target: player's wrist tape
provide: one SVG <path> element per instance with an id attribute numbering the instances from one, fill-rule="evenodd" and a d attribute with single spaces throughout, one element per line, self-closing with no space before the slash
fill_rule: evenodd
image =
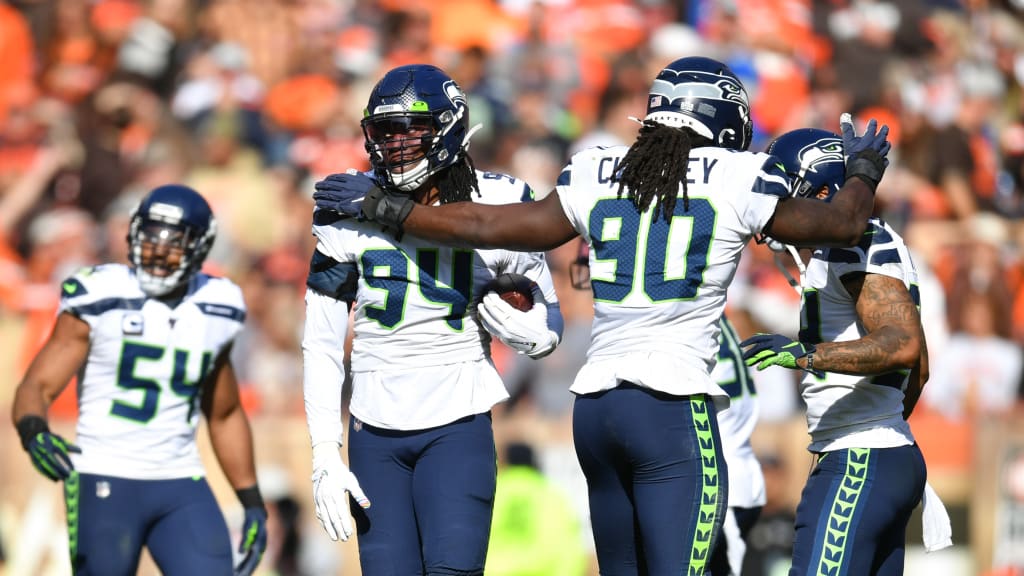
<path id="1" fill-rule="evenodd" d="M 404 222 L 413 208 L 414 204 L 410 197 L 403 194 L 390 194 L 379 188 L 374 187 L 366 196 L 363 201 L 362 212 L 371 220 L 401 230 Z"/>
<path id="2" fill-rule="evenodd" d="M 42 417 L 37 415 L 28 415 L 21 418 L 16 424 L 16 428 L 21 440 L 22 445 L 25 450 L 28 450 L 29 443 L 41 432 L 49 432 L 48 422 Z"/>
<path id="3" fill-rule="evenodd" d="M 243 508 L 256 508 L 265 509 L 264 501 L 260 493 L 258 485 L 254 485 L 245 489 L 236 490 L 236 494 Z"/>
<path id="4" fill-rule="evenodd" d="M 846 179 L 848 180 L 855 177 L 860 179 L 868 185 L 872 193 L 875 193 L 877 186 L 881 179 L 886 167 L 885 162 L 885 158 L 877 151 L 873 149 L 866 149 L 849 159 L 846 165 Z"/>

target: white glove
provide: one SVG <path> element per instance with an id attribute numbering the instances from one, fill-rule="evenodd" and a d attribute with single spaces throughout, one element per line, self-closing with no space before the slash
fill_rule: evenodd
<path id="1" fill-rule="evenodd" d="M 363 509 L 370 508 L 370 503 L 363 492 L 355 476 L 343 462 L 339 451 L 340 447 L 336 442 L 323 442 L 313 446 L 313 473 L 312 477 L 315 509 L 316 516 L 331 539 L 347 541 L 353 533 L 349 509 L 348 494 L 352 496 Z"/>
<path id="2" fill-rule="evenodd" d="M 492 292 L 484 296 L 477 308 L 479 318 L 485 329 L 504 343 L 518 352 L 536 358 L 543 357 L 552 351 L 558 343 L 558 335 L 547 327 L 547 308 L 540 302 L 527 312 L 518 310 L 506 302 L 496 293 Z"/>

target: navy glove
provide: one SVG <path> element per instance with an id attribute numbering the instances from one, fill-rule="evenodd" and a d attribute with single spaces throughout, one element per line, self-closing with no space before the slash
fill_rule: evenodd
<path id="1" fill-rule="evenodd" d="M 805 368 L 798 365 L 797 360 L 813 353 L 816 349 L 814 345 L 800 342 L 779 334 L 758 334 L 740 343 L 740 347 L 745 349 L 742 356 L 747 367 L 757 365 L 757 370 L 762 370 L 770 366 L 775 365 L 791 369 L 805 370 L 820 378 L 825 374 L 819 370 L 814 370 L 812 366 Z"/>
<path id="2" fill-rule="evenodd" d="M 333 211 L 339 214 L 364 220 L 374 221 L 389 227 L 400 234 L 404 222 L 413 207 L 413 202 L 409 196 L 404 194 L 388 193 L 381 189 L 371 177 L 359 173 L 344 173 L 331 175 L 315 184 L 316 191 L 313 196 L 318 208 Z"/>
<path id="3" fill-rule="evenodd" d="M 857 136 L 853 125 L 852 116 L 848 113 L 843 113 L 840 119 L 840 124 L 844 149 L 846 157 L 846 178 L 858 177 L 869 185 L 873 193 L 876 189 L 889 162 L 886 157 L 892 145 L 887 139 L 889 128 L 885 124 L 876 132 L 877 123 L 875 119 L 871 119 L 867 125 L 864 134 Z"/>
<path id="4" fill-rule="evenodd" d="M 238 550 L 242 556 L 234 571 L 234 576 L 249 576 L 255 571 L 267 546 L 267 512 L 263 504 L 262 498 L 259 494 L 258 488 L 254 487 L 238 491 L 239 497 L 245 507 L 242 529 L 242 535 Z"/>
<path id="5" fill-rule="evenodd" d="M 29 453 L 32 463 L 41 474 L 54 481 L 60 481 L 68 478 L 74 469 L 68 453 L 81 453 L 81 449 L 75 445 L 65 440 L 60 436 L 49 431 L 48 425 L 43 417 L 31 415 L 21 418 L 16 426 L 22 442 L 23 448 Z"/>

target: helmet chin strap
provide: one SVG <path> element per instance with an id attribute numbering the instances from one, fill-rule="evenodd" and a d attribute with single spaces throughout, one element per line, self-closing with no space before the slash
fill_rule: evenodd
<path id="1" fill-rule="evenodd" d="M 466 134 L 461 145 L 463 153 L 469 152 L 468 151 L 470 143 L 470 138 L 478 131 L 483 128 L 482 123 L 478 123 L 469 129 Z"/>
<path id="2" fill-rule="evenodd" d="M 802 286 L 806 279 L 806 267 L 798 251 L 794 246 L 787 244 L 783 244 L 785 250 L 789 252 L 796 264 L 799 274 L 799 281 L 792 276 L 787 267 L 780 257 L 781 251 L 777 251 L 773 249 L 773 258 L 776 266 L 786 278 L 790 286 L 795 290 L 798 295 L 802 295 Z"/>

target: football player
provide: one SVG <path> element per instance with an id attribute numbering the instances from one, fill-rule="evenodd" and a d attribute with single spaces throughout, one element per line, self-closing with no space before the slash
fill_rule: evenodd
<path id="1" fill-rule="evenodd" d="M 38 471 L 51 480 L 64 482 L 72 566 L 76 575 L 135 575 L 142 547 L 146 546 L 162 573 L 170 575 L 231 574 L 232 554 L 227 525 L 206 480 L 195 437 L 200 414 L 205 416 L 215 457 L 246 511 L 235 574 L 252 574 L 265 549 L 267 516 L 256 480 L 250 424 L 239 402 L 238 384 L 228 355 L 243 324 L 245 308 L 240 288 L 230 281 L 199 271 L 215 237 L 215 220 L 208 204 L 197 191 L 182 185 L 165 185 L 150 191 L 132 215 L 128 237 L 130 265 L 106 264 L 81 270 L 63 282 L 59 313 L 54 330 L 31 364 L 17 390 L 12 415 L 24 447 Z M 79 413 L 75 445 L 49 430 L 46 409 L 77 373 Z"/>
<path id="2" fill-rule="evenodd" d="M 873 121 L 861 137 L 844 123 L 850 157 L 844 194 L 831 203 L 790 197 L 790 181 L 775 157 L 746 151 L 752 135 L 748 96 L 737 76 L 725 64 L 706 57 L 685 57 L 668 64 L 653 81 L 638 139 L 630 146 L 596 147 L 577 152 L 563 171 L 553 193 L 538 202 L 497 207 L 467 202 L 431 208 L 377 187 L 367 178 L 335 174 L 318 183 L 317 204 L 323 208 L 375 221 L 408 234 L 456 245 L 534 250 L 549 250 L 579 235 L 587 241 L 595 313 L 588 359 L 571 388 L 576 395 L 573 414 L 574 442 L 588 484 L 590 509 L 600 569 L 604 575 L 703 573 L 722 522 L 728 485 L 716 415 L 729 398 L 710 376 L 718 349 L 719 325 L 729 285 L 745 244 L 755 235 L 766 231 L 785 241 L 849 245 L 860 239 L 873 204 L 874 191 L 887 165 L 887 127 L 877 132 Z"/>
<path id="3" fill-rule="evenodd" d="M 739 338 L 731 322 L 724 314 L 720 321 L 720 346 L 716 365 L 711 377 L 730 397 L 729 409 L 717 413 L 724 458 L 729 472 L 728 506 L 720 535 L 713 551 L 708 571 L 716 576 L 740 575 L 746 550 L 746 537 L 757 521 L 766 500 L 764 475 L 750 442 L 759 414 L 759 407 L 754 381 L 743 361 Z"/>
<path id="4" fill-rule="evenodd" d="M 496 458 L 490 410 L 509 397 L 490 357 L 491 333 L 516 351 L 537 359 L 549 354 L 559 342 L 563 322 L 543 253 L 445 248 L 379 225 L 320 209 L 314 213 L 313 231 L 317 239 L 307 282 L 304 351 L 304 394 L 313 454 L 315 512 L 331 539 L 347 540 L 352 534 L 348 495 L 361 506 L 354 508 L 362 574 L 483 574 L 495 492 Z M 373 171 L 345 174 L 346 178 L 388 190 L 420 205 L 530 202 L 534 193 L 527 184 L 511 176 L 475 170 L 467 150 L 472 133 L 465 94 L 447 74 L 434 66 L 418 64 L 398 67 L 387 72 L 370 93 L 362 125 Z M 534 308 L 521 312 L 485 288 L 502 273 L 519 273 L 533 280 Z M 352 310 L 351 393 L 347 468 L 340 455 L 343 436 L 341 409 L 344 351 Z"/>
<path id="5" fill-rule="evenodd" d="M 905 243 L 883 220 L 871 217 L 858 245 L 849 248 L 815 248 L 802 276 L 801 330 L 796 341 L 780 334 L 760 334 L 741 342 L 746 363 L 759 369 L 774 365 L 805 371 L 801 387 L 811 441 L 808 448 L 817 460 L 798 505 L 791 575 L 834 573 L 868 575 L 897 575 L 903 573 L 906 524 L 921 498 L 926 482 L 926 463 L 906 422 L 928 377 L 927 347 L 919 313 L 918 276 Z M 779 159 L 792 179 L 794 195 L 824 202 L 837 201 L 847 192 L 839 189 L 846 176 L 843 138 L 821 129 L 800 129 L 783 134 L 771 143 L 767 151 Z"/>

